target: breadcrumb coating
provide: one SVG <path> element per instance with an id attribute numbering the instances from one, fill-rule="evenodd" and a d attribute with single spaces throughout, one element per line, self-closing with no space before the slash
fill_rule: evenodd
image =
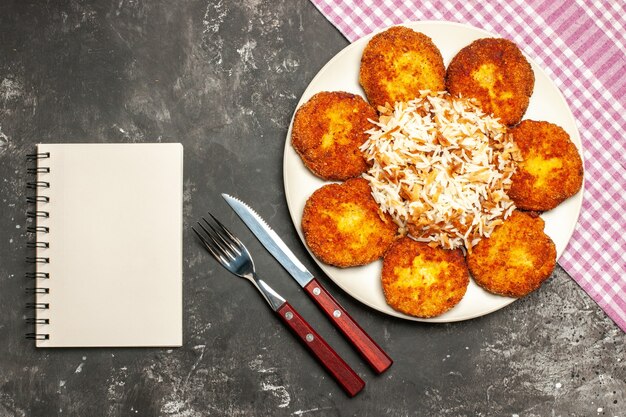
<path id="1" fill-rule="evenodd" d="M 359 148 L 367 138 L 366 131 L 374 126 L 368 119 L 375 119 L 377 115 L 376 111 L 360 96 L 345 92 L 319 92 L 298 109 L 294 118 L 291 138 L 293 147 L 300 156 L 304 164 L 316 175 L 327 180 L 344 180 L 355 177 L 367 170 L 368 165 Z"/>
<path id="2" fill-rule="evenodd" d="M 354 178 L 340 184 L 327 184 L 315 191 L 306 202 L 302 219 L 302 227 L 307 245 L 317 258 L 328 264 L 340 267 L 347 267 L 367 264 L 375 260 L 380 259 L 395 239 L 398 228 L 389 215 L 383 214 L 371 195 L 369 184 L 362 178 Z"/>
<path id="3" fill-rule="evenodd" d="M 394 243 L 385 256 L 383 261 L 382 280 L 383 289 L 386 301 L 392 308 L 409 315 L 425 318 L 434 317 L 442 314 L 458 304 L 465 294 L 469 281 L 469 272 L 461 249 L 450 250 L 439 247 L 432 247 L 426 243 L 415 241 L 408 237 L 403 237 Z"/>
<path id="4" fill-rule="evenodd" d="M 519 163 L 516 171 L 511 178 L 512 182 L 508 194 L 518 208 L 537 211 L 544 211 L 552 209 L 579 191 L 582 185 L 584 172 L 582 160 L 576 147 L 570 139 L 569 135 L 560 126 L 544 121 L 523 120 L 519 125 L 509 131 L 517 145 L 523 160 Z"/>
<path id="5" fill-rule="evenodd" d="M 517 210 L 497 228 L 489 238 L 483 239 L 467 255 L 467 263 L 470 271 L 476 283 L 487 291 L 496 294 L 513 297 L 522 297 L 539 288 L 544 281 L 549 278 L 556 264 L 556 251 L 554 243 L 544 232 L 544 222 L 536 213 Z"/>
<path id="6" fill-rule="evenodd" d="M 374 36 L 365 47 L 361 60 L 359 81 L 365 92 L 368 100 L 374 107 L 383 106 L 387 103 L 393 106 L 396 101 L 408 101 L 419 96 L 420 90 L 429 90 L 434 92 L 443 91 L 445 87 L 445 68 L 440 51 L 428 36 L 403 26 L 396 26 Z"/>
<path id="7" fill-rule="evenodd" d="M 522 118 L 528 106 L 534 87 L 535 77 L 531 66 L 515 43 L 505 39 L 495 38 L 484 38 L 475 41 L 459 51 L 449 64 L 446 75 L 446 88 L 453 95 L 476 99 L 484 111 L 497 117 L 504 124 L 510 126 L 517 124 Z"/>

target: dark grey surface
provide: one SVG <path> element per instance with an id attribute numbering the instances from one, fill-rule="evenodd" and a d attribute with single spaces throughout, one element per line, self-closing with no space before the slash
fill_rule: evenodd
<path id="1" fill-rule="evenodd" d="M 232 2 L 120 0 L 110 1 L 2 1 L 0 5 L 0 254 L 0 416 L 382 416 L 626 416 L 625 335 L 559 267 L 541 290 L 491 315 L 465 322 L 442 325 L 416 323 L 383 316 L 351 299 L 324 276 L 320 279 L 396 362 L 383 376 L 375 376 L 219 198 L 221 191 L 246 197 L 315 273 L 320 273 L 298 239 L 287 210 L 282 181 L 282 153 L 289 121 L 300 95 L 322 65 L 348 43 L 307 0 L 279 2 L 265 0 Z M 184 347 L 176 349 L 72 349 L 38 350 L 24 338 L 24 280 L 26 248 L 25 157 L 37 142 L 181 142 L 185 148 L 184 205 Z M 260 273 L 304 315 L 368 383 L 363 393 L 350 400 L 282 326 L 249 285 L 227 274 L 200 247 L 187 227 L 207 210 L 215 211 L 251 248 Z"/>

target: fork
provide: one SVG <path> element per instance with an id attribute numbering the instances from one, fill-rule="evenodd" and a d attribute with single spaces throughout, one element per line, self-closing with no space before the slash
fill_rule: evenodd
<path id="1" fill-rule="evenodd" d="M 272 309 L 308 349 L 351 398 L 363 389 L 365 383 L 356 373 L 328 344 L 285 299 L 273 290 L 270 286 L 257 276 L 253 260 L 244 244 L 210 213 L 208 213 L 212 221 L 202 217 L 203 223 L 197 222 L 201 232 L 192 226 L 192 229 L 199 238 L 206 249 L 223 267 L 233 274 L 250 281 L 263 296 Z"/>

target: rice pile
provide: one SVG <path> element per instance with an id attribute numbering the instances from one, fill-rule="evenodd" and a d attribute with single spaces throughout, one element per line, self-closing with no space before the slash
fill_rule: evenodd
<path id="1" fill-rule="evenodd" d="M 512 175 L 521 156 L 505 127 L 497 119 L 485 114 L 470 100 L 453 98 L 446 92 L 433 94 L 425 90 L 420 97 L 406 103 L 398 102 L 394 108 L 381 107 L 379 121 L 373 121 L 377 127 L 367 131 L 369 138 L 360 148 L 372 166 L 363 176 L 369 181 L 374 198 L 384 211 L 390 214 L 401 228 L 417 240 L 452 249 L 464 246 L 468 251 L 483 237 L 487 237 L 516 208 L 506 193 L 510 187 Z"/>

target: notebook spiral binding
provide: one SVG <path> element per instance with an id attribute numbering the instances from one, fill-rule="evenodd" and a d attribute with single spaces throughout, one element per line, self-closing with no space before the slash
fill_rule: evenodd
<path id="1" fill-rule="evenodd" d="M 40 240 L 38 235 L 50 233 L 49 227 L 36 224 L 39 220 L 49 218 L 49 212 L 45 210 L 41 210 L 41 206 L 50 202 L 50 198 L 39 193 L 44 189 L 50 188 L 50 183 L 46 181 L 41 181 L 38 177 L 36 181 L 29 181 L 25 184 L 29 190 L 35 190 L 35 195 L 27 196 L 27 203 L 34 206 L 35 210 L 28 210 L 26 214 L 27 218 L 32 220 L 35 224 L 26 228 L 27 232 L 35 236 L 34 241 L 27 242 L 27 247 L 38 251 L 41 249 L 49 248 L 49 242 Z M 26 318 L 26 324 L 34 327 L 34 332 L 26 333 L 25 338 L 31 340 L 49 340 L 49 333 L 39 332 L 38 326 L 50 324 L 50 319 L 39 317 L 39 312 L 50 308 L 49 303 L 41 302 L 40 301 L 26 303 L 26 309 L 33 312 L 35 316 Z M 35 285 L 25 289 L 26 293 L 37 297 L 41 294 L 50 294 L 50 288 L 37 284 L 41 280 L 45 280 L 50 278 L 49 272 L 38 271 L 34 272 L 30 271 L 25 273 L 25 278 L 35 280 Z M 44 153 L 33 153 L 26 156 L 27 161 L 36 163 L 36 166 L 27 169 L 27 173 L 31 175 L 36 175 L 50 173 L 50 167 L 40 166 L 40 160 L 50 158 L 50 152 Z M 34 265 L 41 264 L 48 264 L 51 258 L 44 256 L 39 256 L 38 252 L 35 256 L 30 256 L 26 257 L 26 262 Z"/>

